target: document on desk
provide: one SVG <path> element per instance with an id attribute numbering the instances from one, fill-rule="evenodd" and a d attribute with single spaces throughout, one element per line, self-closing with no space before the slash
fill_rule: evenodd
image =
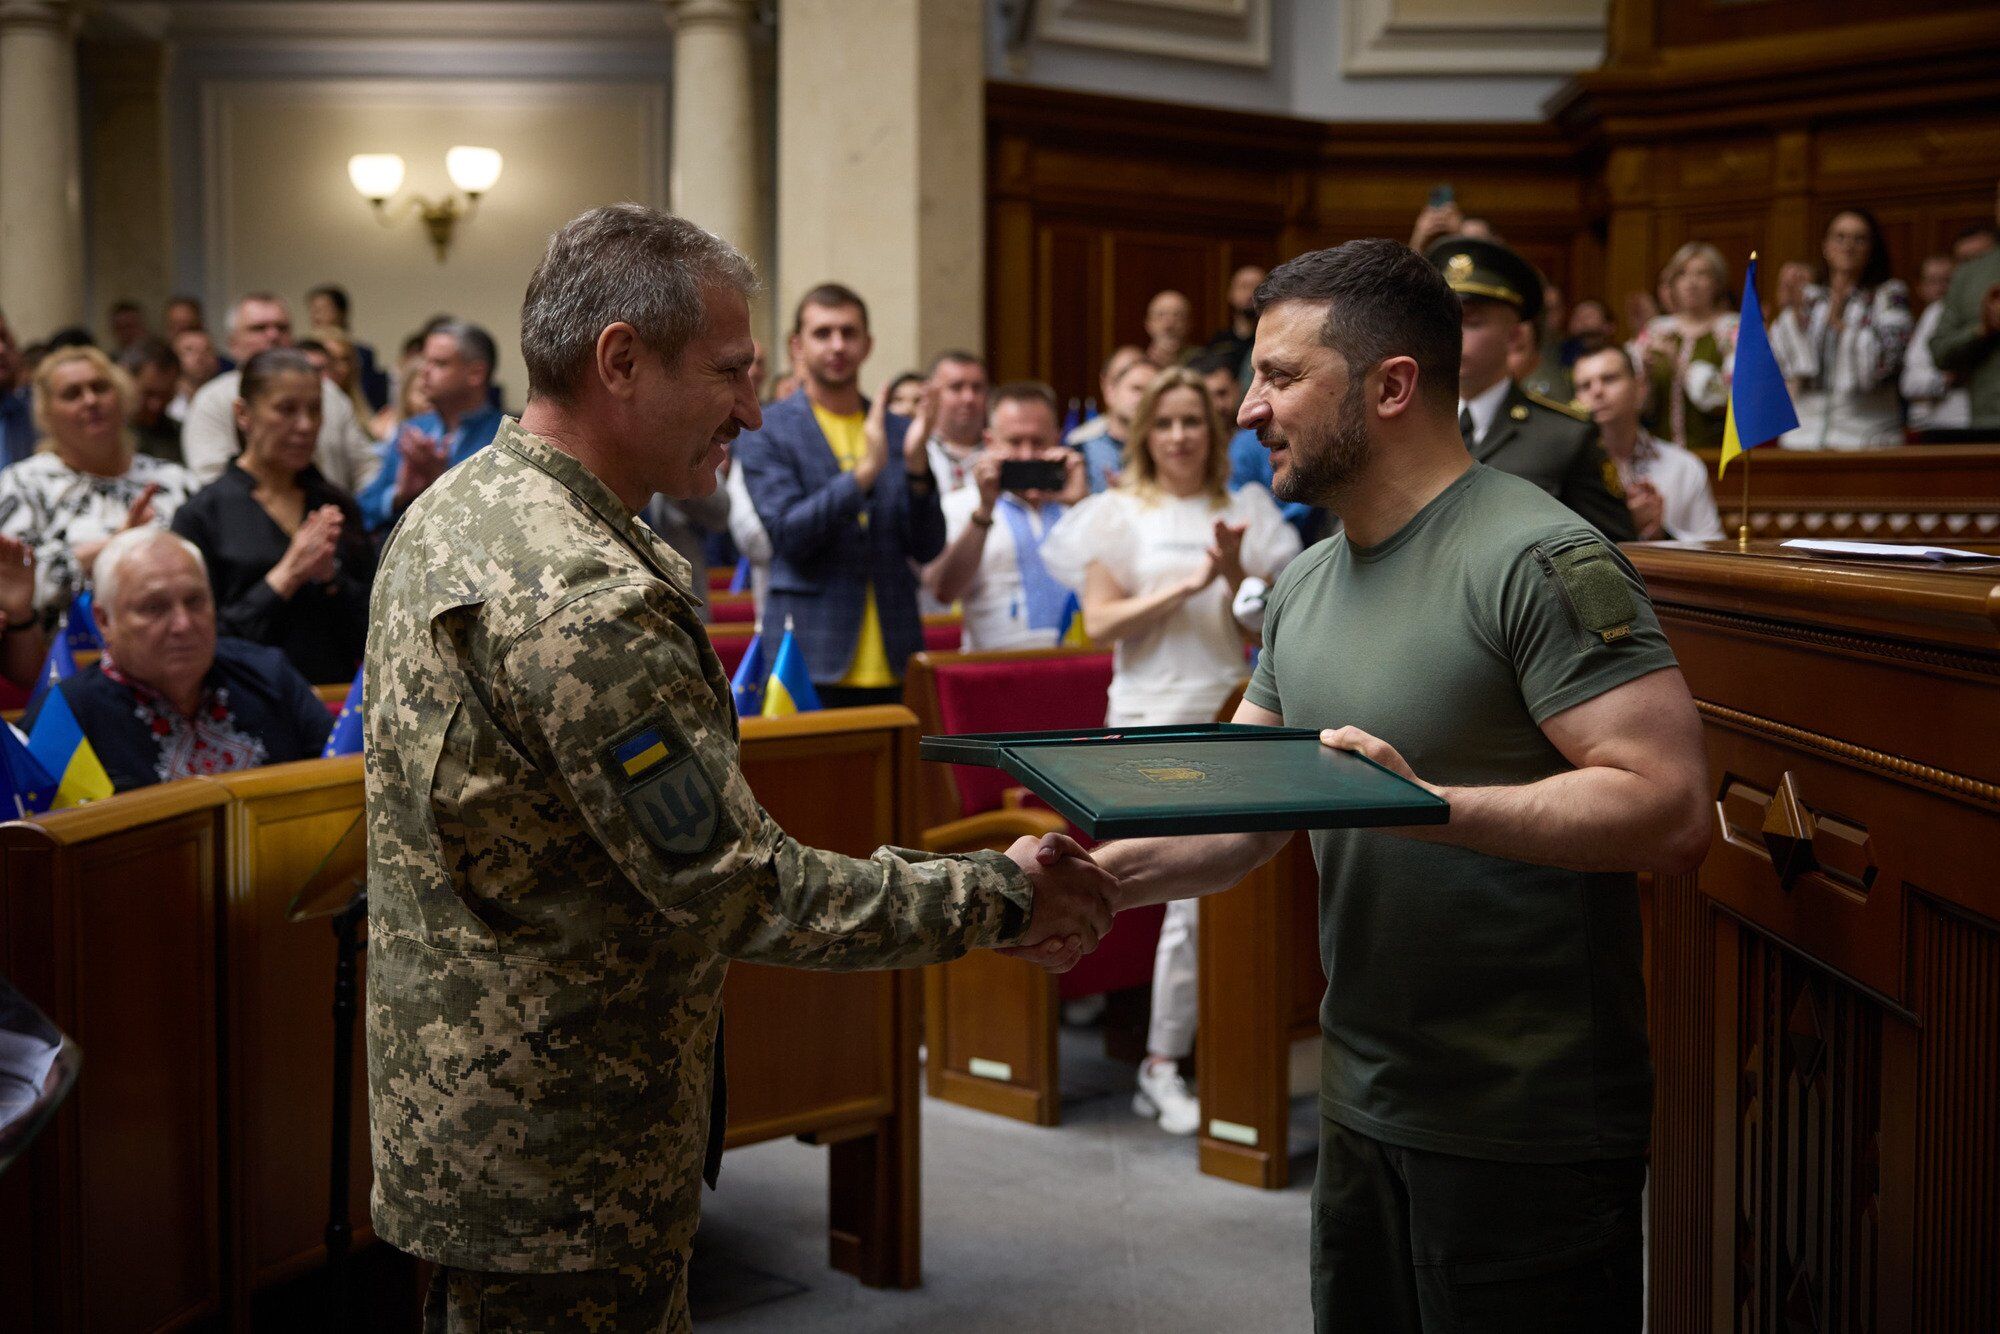
<path id="1" fill-rule="evenodd" d="M 1940 562 L 1951 561 L 2000 561 L 2000 555 L 1951 548 L 1899 543 L 1884 543 L 1807 539 L 1790 539 L 1781 544 L 1785 548 L 1818 555 L 1845 556 L 1877 560 Z"/>

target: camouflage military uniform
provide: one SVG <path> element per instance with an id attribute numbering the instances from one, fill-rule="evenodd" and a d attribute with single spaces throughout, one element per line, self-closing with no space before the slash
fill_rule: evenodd
<path id="1" fill-rule="evenodd" d="M 1637 532 L 1624 499 L 1615 467 L 1599 445 L 1597 428 L 1584 412 L 1531 393 L 1516 385 L 1511 386 L 1491 424 L 1473 451 L 1476 460 L 1537 484 L 1615 542 L 1636 540 Z"/>
<path id="2" fill-rule="evenodd" d="M 886 848 L 865 861 L 800 847 L 764 814 L 741 776 L 729 684 L 701 626 L 689 566 L 576 461 L 509 420 L 492 447 L 450 471 L 409 510 L 386 549 L 373 596 L 366 680 L 370 943 L 367 1025 L 377 1233 L 438 1265 L 498 1276 L 618 1271 L 672 1275 L 668 1328 L 687 1327 L 682 1269 L 697 1220 L 721 986 L 728 957 L 842 970 L 924 964 L 1020 937 L 1031 905 L 1027 880 L 1000 853 L 950 859 Z"/>

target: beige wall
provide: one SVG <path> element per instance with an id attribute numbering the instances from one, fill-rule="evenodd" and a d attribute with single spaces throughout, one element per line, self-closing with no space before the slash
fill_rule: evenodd
<path id="1" fill-rule="evenodd" d="M 88 200 L 86 248 L 90 310 L 80 313 L 108 339 L 107 309 L 113 301 L 129 298 L 143 305 L 155 327 L 170 292 L 171 222 L 168 201 L 167 135 L 163 117 L 164 51 L 152 43 L 86 43 L 79 50 L 81 70 L 91 89 L 92 116 L 84 128 L 83 165 Z"/>
<path id="2" fill-rule="evenodd" d="M 518 314 L 526 282 L 550 232 L 588 207 L 625 200 L 665 205 L 667 156 L 663 89 L 658 86 L 575 82 L 427 85 L 373 80 L 304 81 L 211 83 L 204 102 L 204 247 L 214 327 L 220 329 L 227 295 L 266 288 L 293 300 L 299 332 L 304 333 L 303 292 L 320 281 L 339 281 L 354 297 L 356 333 L 390 360 L 406 334 L 436 312 L 449 312 L 487 326 L 498 340 L 509 407 L 518 409 L 526 387 L 519 360 Z M 446 261 L 438 263 L 420 223 L 409 217 L 383 228 L 347 180 L 346 161 L 356 151 L 399 152 L 409 166 L 403 191 L 437 197 L 449 189 L 444 152 L 461 142 L 495 148 L 506 158 L 501 180 L 471 218 L 461 223 Z"/>

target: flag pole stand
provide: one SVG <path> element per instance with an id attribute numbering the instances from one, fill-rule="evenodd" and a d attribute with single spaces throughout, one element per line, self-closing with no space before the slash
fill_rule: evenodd
<path id="1" fill-rule="evenodd" d="M 1742 465 L 1742 496 L 1739 517 L 1739 550 L 1747 550 L 1750 538 L 1750 451 L 1744 450 L 1738 458 Z"/>

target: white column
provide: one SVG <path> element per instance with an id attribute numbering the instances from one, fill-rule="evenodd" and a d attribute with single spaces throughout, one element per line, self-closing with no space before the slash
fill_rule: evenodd
<path id="1" fill-rule="evenodd" d="M 877 349 L 863 374 L 865 392 L 874 393 L 884 378 L 950 347 L 983 349 L 985 183 L 983 9 L 980 0 L 781 0 L 778 29 L 778 252 L 780 315 L 788 321 L 792 301 L 821 281 L 839 281 L 857 289 L 870 304 Z"/>
<path id="2" fill-rule="evenodd" d="M 0 301 L 17 336 L 36 339 L 66 324 L 90 322 L 84 306 L 84 266 L 80 192 L 75 38 L 76 0 L 0 0 Z"/>

